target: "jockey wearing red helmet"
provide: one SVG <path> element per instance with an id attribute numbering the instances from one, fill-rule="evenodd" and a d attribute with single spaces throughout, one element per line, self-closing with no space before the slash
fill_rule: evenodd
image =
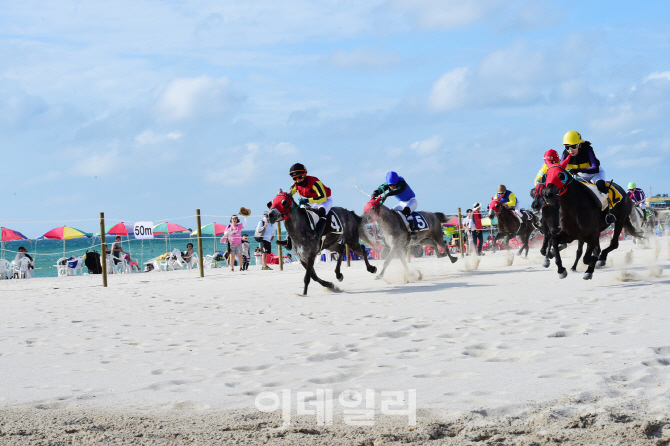
<path id="1" fill-rule="evenodd" d="M 534 183 L 536 187 L 539 183 L 544 183 L 546 174 L 549 166 L 560 163 L 560 159 L 557 152 L 551 148 L 550 150 L 546 151 L 544 155 L 544 163 L 542 167 L 536 176 Z"/>

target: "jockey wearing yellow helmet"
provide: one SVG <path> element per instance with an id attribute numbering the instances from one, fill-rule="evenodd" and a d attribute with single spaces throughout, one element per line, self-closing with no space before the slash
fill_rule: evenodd
<path id="1" fill-rule="evenodd" d="M 584 141 L 578 131 L 570 130 L 563 136 L 563 144 L 565 148 L 561 157 L 561 161 L 564 161 L 567 157 L 571 157 L 566 168 L 573 174 L 578 174 L 583 179 L 591 182 L 595 184 L 600 192 L 604 194 L 608 194 L 608 187 L 606 182 L 605 171 L 601 167 L 600 162 L 596 157 L 593 149 L 589 141 Z"/>

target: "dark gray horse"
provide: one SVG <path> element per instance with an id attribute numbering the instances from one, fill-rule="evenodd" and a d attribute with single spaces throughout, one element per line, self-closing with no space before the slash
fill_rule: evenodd
<path id="1" fill-rule="evenodd" d="M 313 279 L 326 288 L 335 289 L 334 283 L 320 279 L 316 274 L 314 267 L 315 260 L 320 250 L 327 249 L 338 253 L 338 259 L 335 271 L 337 280 L 342 282 L 343 276 L 340 271 L 346 245 L 360 257 L 364 260 L 367 270 L 371 273 L 376 273 L 376 267 L 369 264 L 365 248 L 359 241 L 359 227 L 362 220 L 353 212 L 340 207 L 333 207 L 330 211 L 338 216 L 341 228 L 327 225 L 323 232 L 324 240 L 310 239 L 311 227 L 307 210 L 297 205 L 291 194 L 281 191 L 272 202 L 268 203 L 268 221 L 273 224 L 279 221 L 284 221 L 288 236 L 287 244 L 292 245 L 306 271 L 304 279 L 304 295 L 306 295 L 310 280 Z"/>
<path id="2" fill-rule="evenodd" d="M 448 256 L 453 264 L 458 259 L 452 256 L 445 243 L 442 228 L 442 223 L 446 223 L 448 219 L 444 214 L 422 211 L 420 212 L 428 226 L 428 230 L 418 230 L 416 240 L 411 240 L 407 227 L 402 216 L 397 212 L 383 205 L 382 197 L 374 197 L 366 204 L 362 217 L 362 225 L 359 231 L 363 240 L 372 245 L 375 245 L 369 239 L 364 225 L 377 222 L 384 234 L 386 244 L 390 247 L 390 251 L 385 261 L 379 277 L 383 277 L 387 267 L 393 258 L 399 258 L 403 265 L 406 283 L 408 270 L 405 258 L 409 245 L 421 245 L 434 247 L 437 257 Z"/>
<path id="3" fill-rule="evenodd" d="M 538 187 L 533 206 L 536 210 L 547 206 L 547 210 L 542 209 L 542 219 L 549 227 L 554 256 L 560 278 L 567 277 L 567 272 L 563 266 L 558 247 L 559 243 L 569 243 L 576 240 L 587 244 L 583 262 L 589 266 L 583 277 L 586 281 L 592 278 L 595 266 L 604 266 L 609 252 L 618 248 L 620 234 L 624 227 L 633 235 L 640 236 L 632 226 L 630 218 L 633 203 L 621 187 L 612 183 L 611 187 L 616 189 L 621 196 L 620 201 L 615 204 L 611 211 L 616 220 L 610 245 L 598 254 L 600 233 L 610 225 L 607 210 L 603 211 L 596 205 L 586 186 L 577 181 L 565 168 L 569 157 L 564 162 L 550 167 L 547 174 L 546 184 Z"/>

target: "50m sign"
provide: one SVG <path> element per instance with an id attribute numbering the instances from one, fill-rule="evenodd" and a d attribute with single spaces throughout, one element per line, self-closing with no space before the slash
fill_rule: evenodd
<path id="1" fill-rule="evenodd" d="M 133 234 L 136 239 L 153 239 L 154 237 L 152 229 L 153 227 L 153 221 L 147 221 L 143 222 L 135 222 L 134 227 Z"/>

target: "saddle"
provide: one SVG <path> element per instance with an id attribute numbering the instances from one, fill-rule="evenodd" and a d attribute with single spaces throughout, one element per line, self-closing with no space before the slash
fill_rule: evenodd
<path id="1" fill-rule="evenodd" d="M 607 194 L 602 194 L 594 183 L 581 179 L 576 176 L 575 179 L 580 183 L 585 186 L 590 193 L 590 195 L 594 200 L 596 205 L 600 207 L 602 212 L 606 210 L 610 207 L 615 207 L 618 203 L 622 201 L 624 192 L 621 187 L 614 183 L 613 182 Z"/>
<path id="2" fill-rule="evenodd" d="M 410 216 L 406 217 L 401 211 L 395 210 L 400 214 L 409 230 L 409 222 L 410 220 L 414 222 L 414 226 L 416 231 L 418 232 L 422 231 L 429 230 L 429 226 L 426 220 L 423 215 L 418 212 L 412 212 Z"/>
<path id="3" fill-rule="evenodd" d="M 336 213 L 331 210 L 326 216 L 326 226 L 325 226 L 322 234 L 322 238 L 330 234 L 343 234 L 343 226 L 339 217 Z M 313 212 L 308 210 L 307 214 L 309 217 L 309 221 L 311 230 L 314 231 L 317 223 L 320 218 L 317 214 Z"/>

